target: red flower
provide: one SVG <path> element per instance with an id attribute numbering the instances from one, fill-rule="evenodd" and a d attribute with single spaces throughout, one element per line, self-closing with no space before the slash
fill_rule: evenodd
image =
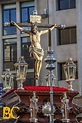
<path id="1" fill-rule="evenodd" d="M 40 91 L 38 92 L 43 91 L 50 91 L 50 86 L 24 86 L 24 89 L 30 91 Z M 68 91 L 68 89 L 66 88 L 61 87 L 63 88 L 60 87 L 53 87 L 53 91 L 57 91 L 61 92 L 59 91 L 63 92 L 64 91 Z"/>

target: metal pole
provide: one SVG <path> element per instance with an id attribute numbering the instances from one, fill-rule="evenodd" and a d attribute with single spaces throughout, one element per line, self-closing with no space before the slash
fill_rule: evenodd
<path id="1" fill-rule="evenodd" d="M 50 123 L 55 123 L 53 121 L 54 117 L 53 108 L 53 94 L 52 81 L 52 72 L 53 71 L 49 70 L 50 75 L 49 78 L 50 83 L 49 81 L 50 85 L 50 100 L 51 110 L 50 119 Z M 51 30 L 49 28 L 49 35 L 48 33 L 49 38 L 48 39 L 48 43 L 49 49 L 47 50 L 51 51 Z"/>
<path id="2" fill-rule="evenodd" d="M 48 46 L 51 47 L 51 31 L 52 30 L 48 29 L 49 32 L 48 37 Z M 51 49 L 50 48 L 50 50 L 51 50 Z"/>
<path id="3" fill-rule="evenodd" d="M 50 123 L 54 123 L 54 118 L 53 105 L 53 93 L 52 80 L 52 71 L 50 69 L 50 99 L 51 111 L 50 119 Z"/>
<path id="4" fill-rule="evenodd" d="M 50 104 L 51 108 L 50 119 L 50 123 L 54 123 L 54 112 L 53 107 L 54 109 L 53 102 L 53 93 L 52 80 L 53 79 L 52 76 L 52 70 L 55 69 L 55 65 L 52 63 L 56 62 L 56 60 L 53 56 L 53 50 L 51 48 L 51 31 L 49 28 L 49 33 L 48 37 L 49 35 L 48 46 L 48 52 L 47 50 L 48 55 L 46 59 L 45 60 L 46 64 L 47 62 L 46 69 L 50 70 L 49 71 L 49 76 L 50 90 Z"/>

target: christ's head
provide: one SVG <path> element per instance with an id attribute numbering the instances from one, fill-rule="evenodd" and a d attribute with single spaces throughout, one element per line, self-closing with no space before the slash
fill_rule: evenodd
<path id="1" fill-rule="evenodd" d="M 32 25 L 31 28 L 31 32 L 34 34 L 36 34 L 38 29 L 36 25 Z"/>

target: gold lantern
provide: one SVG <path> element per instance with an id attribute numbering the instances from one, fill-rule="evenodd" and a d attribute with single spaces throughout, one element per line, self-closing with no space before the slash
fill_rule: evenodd
<path id="1" fill-rule="evenodd" d="M 22 55 L 19 59 L 19 61 L 14 64 L 16 71 L 16 75 L 17 79 L 16 79 L 18 83 L 18 89 L 25 89 L 23 87 L 23 83 L 26 79 L 26 76 L 28 65 L 25 61 L 23 56 Z"/>

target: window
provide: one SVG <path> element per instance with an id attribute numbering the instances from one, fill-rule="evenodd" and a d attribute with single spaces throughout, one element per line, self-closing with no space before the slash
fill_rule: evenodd
<path id="1" fill-rule="evenodd" d="M 28 67 L 29 71 L 31 69 L 33 69 L 33 71 L 28 72 L 27 74 L 27 78 L 25 82 L 24 81 L 24 85 L 35 85 L 34 77 L 34 61 L 33 57 L 30 57 L 29 47 L 31 43 L 30 40 L 30 38 L 28 37 L 24 37 L 22 38 L 21 39 L 21 55 L 24 56 L 25 61 L 28 63 Z M 21 21 L 22 23 L 26 23 L 30 21 L 30 15 L 34 14 L 33 13 L 34 7 L 34 1 L 30 2 L 27 2 L 21 3 Z M 27 28 L 28 27 L 23 27 L 25 29 L 29 29 L 27 30 L 31 29 L 29 27 Z"/>
<path id="2" fill-rule="evenodd" d="M 3 41 L 3 58 L 4 66 L 3 70 L 8 69 L 6 68 L 10 68 L 10 70 L 14 70 L 14 63 L 18 62 L 17 61 L 17 39 L 15 38 L 13 39 L 7 39 Z"/>
<path id="3" fill-rule="evenodd" d="M 21 52 L 22 50 L 21 55 L 24 56 L 25 61 L 28 63 L 28 69 L 34 69 L 34 59 L 31 57 L 30 56 L 29 47 L 31 43 L 29 37 L 24 37 L 23 39 L 22 37 L 21 48 Z"/>
<path id="4" fill-rule="evenodd" d="M 76 6 L 76 0 L 57 0 L 58 10 L 62 10 L 75 8 Z"/>
<path id="5" fill-rule="evenodd" d="M 29 47 L 31 43 L 30 40 L 29 36 L 27 37 L 25 37 L 21 38 L 21 55 L 25 57 L 24 58 L 28 65 L 28 69 L 33 69 L 33 70 L 29 72 L 28 70 L 27 75 L 27 77 L 25 78 L 27 78 L 25 82 L 24 81 L 24 85 L 35 85 L 34 76 L 34 61 L 33 57 L 30 57 Z"/>
<path id="6" fill-rule="evenodd" d="M 59 82 L 61 80 L 66 80 L 64 70 L 63 65 L 66 63 L 58 63 L 57 68 L 58 66 L 58 78 Z M 76 79 L 78 79 L 78 66 L 76 61 L 74 62 L 76 65 Z"/>
<path id="7" fill-rule="evenodd" d="M 77 42 L 76 39 L 76 27 L 70 27 L 72 28 L 59 29 L 58 32 L 58 45 L 72 44 L 76 43 Z"/>
<path id="8" fill-rule="evenodd" d="M 22 3 L 21 6 L 21 22 L 26 23 L 24 22 L 29 22 L 30 18 L 30 14 L 31 16 L 33 14 L 34 6 L 34 2 L 24 2 L 26 3 Z"/>
<path id="9" fill-rule="evenodd" d="M 11 5 L 12 4 L 3 6 L 3 35 L 9 35 L 17 33 L 16 32 L 16 27 L 12 26 L 6 26 L 6 23 L 10 23 L 11 21 L 15 21 L 16 23 L 16 5 L 13 4 Z"/>
<path id="10" fill-rule="evenodd" d="M 35 85 L 34 72 L 27 72 L 26 80 L 23 85 L 26 86 L 30 86 L 28 85 L 32 86 Z"/>

